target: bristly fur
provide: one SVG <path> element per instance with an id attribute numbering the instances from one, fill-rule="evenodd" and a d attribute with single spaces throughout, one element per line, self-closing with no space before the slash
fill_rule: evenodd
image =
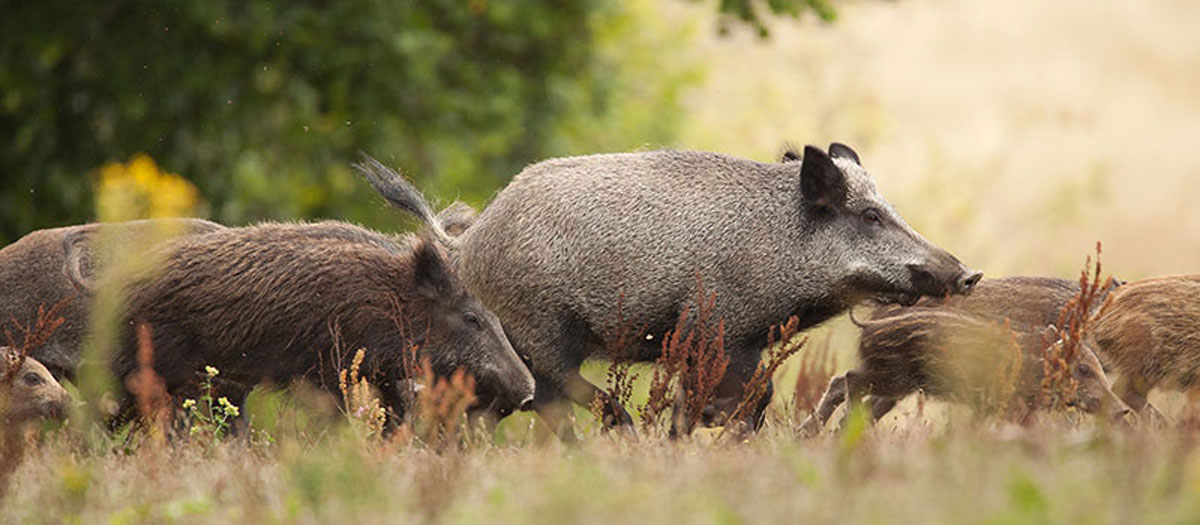
<path id="1" fill-rule="evenodd" d="M 104 270 L 100 256 L 108 246 L 116 252 L 131 245 L 144 245 L 156 237 L 155 233 L 166 230 L 183 235 L 197 235 L 222 229 L 221 225 L 201 219 L 151 219 L 116 223 L 98 223 L 34 231 L 0 250 L 0 305 L 0 328 L 11 328 L 14 321 L 27 324 L 39 307 L 54 305 L 69 300 L 57 313 L 65 320 L 44 344 L 32 350 L 31 356 L 42 362 L 55 377 L 73 380 L 80 359 L 82 342 L 89 323 L 90 287 L 95 275 Z M 97 246 L 100 240 L 109 244 L 105 247 Z"/>
<path id="2" fill-rule="evenodd" d="M 658 339 L 674 326 L 685 306 L 697 295 L 696 274 L 721 298 L 712 319 L 724 319 L 729 368 L 717 394 L 718 400 L 740 401 L 747 380 L 756 372 L 770 327 L 794 315 L 801 330 L 825 321 L 866 297 L 881 295 L 899 298 L 962 292 L 977 274 L 912 230 L 878 192 L 869 173 L 854 162 L 808 148 L 799 162 L 763 163 L 709 152 L 669 151 L 605 154 L 546 160 L 523 169 L 460 236 L 456 261 L 466 283 L 500 317 L 515 348 L 530 358 L 547 419 L 559 416 L 548 411 L 566 398 L 588 407 L 599 390 L 579 375 L 579 364 L 617 337 L 607 329 L 622 293 L 628 318 L 649 327 L 649 334 Z M 644 360 L 653 361 L 662 348 L 645 344 Z M 864 220 L 867 211 L 879 221 Z"/>
<path id="3" fill-rule="evenodd" d="M 1131 282 L 1116 288 L 1108 299 L 1084 329 L 1083 344 L 1096 351 L 1120 376 L 1114 389 L 1134 410 L 1153 409 L 1147 402 L 1148 393 L 1158 385 L 1178 389 L 1193 388 L 1200 369 L 1200 336 L 1196 333 L 1200 324 L 1200 275 L 1182 275 L 1154 278 Z"/>
<path id="4" fill-rule="evenodd" d="M 914 306 L 890 316 L 865 322 L 859 346 L 860 366 L 832 380 L 816 410 L 802 425 L 801 432 L 810 436 L 818 432 L 841 403 L 856 403 L 869 395 L 873 420 L 882 417 L 901 399 L 919 390 L 935 397 L 967 403 L 985 411 L 1004 412 L 1014 408 L 1035 409 L 1042 394 L 1043 358 L 1042 332 L 991 317 L 983 317 L 951 308 L 934 308 Z M 1114 396 L 1098 359 L 1091 352 L 1079 352 L 1069 361 L 1070 371 L 1078 382 L 1078 388 L 1069 393 L 1072 403 L 1091 413 L 1107 404 L 1122 408 Z"/>
<path id="5" fill-rule="evenodd" d="M 428 227 L 440 242 L 447 246 L 454 246 L 456 242 L 455 238 L 448 234 L 442 227 L 421 191 L 401 175 L 365 153 L 360 153 L 361 160 L 353 166 L 379 193 L 393 205 L 412 214 Z"/>
<path id="6" fill-rule="evenodd" d="M 784 151 L 780 156 L 780 163 L 796 162 L 802 160 L 802 156 L 799 150 L 800 149 L 797 144 L 789 142 L 785 145 Z"/>
<path id="7" fill-rule="evenodd" d="M 345 223 L 330 221 L 311 224 L 262 224 L 177 239 L 160 248 L 164 263 L 126 282 L 100 282 L 121 287 L 127 298 L 122 327 L 145 322 L 153 328 L 154 368 L 172 394 L 187 390 L 204 366 L 215 366 L 234 389 L 229 397 L 239 403 L 250 388 L 264 381 L 283 386 L 305 377 L 336 393 L 339 371 L 350 366 L 353 352 L 366 347 L 365 375 L 381 389 L 386 406 L 402 414 L 399 383 L 404 351 L 416 344 L 432 359 L 436 374 L 447 376 L 462 367 L 515 407 L 533 394 L 532 378 L 506 341 L 497 320 L 463 288 L 438 243 L 427 236 L 410 236 L 401 244 L 381 234 Z M 124 378 L 137 369 L 135 334 L 127 328 L 112 366 L 117 377 Z"/>

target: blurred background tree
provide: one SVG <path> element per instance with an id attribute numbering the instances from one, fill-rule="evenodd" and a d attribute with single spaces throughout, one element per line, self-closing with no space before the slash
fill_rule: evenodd
<path id="1" fill-rule="evenodd" d="M 0 170 L 0 246 L 33 229 L 87 221 L 94 217 L 93 187 L 97 167 L 143 154 L 196 184 L 215 220 L 235 225 L 262 219 L 337 217 L 381 228 L 396 218 L 348 169 L 360 150 L 402 168 L 432 194 L 481 204 L 525 164 L 551 156 L 671 144 L 680 119 L 680 92 L 700 79 L 700 60 L 682 48 L 692 25 L 656 18 L 650 0 L 621 3 L 598 0 L 566 2 L 439 1 L 279 2 L 264 0 L 118 0 L 97 3 L 19 2 L 8 6 L 0 25 Z M 721 1 L 717 11 L 761 25 L 751 0 Z M 786 14 L 822 2 L 771 1 L 765 7 Z"/>

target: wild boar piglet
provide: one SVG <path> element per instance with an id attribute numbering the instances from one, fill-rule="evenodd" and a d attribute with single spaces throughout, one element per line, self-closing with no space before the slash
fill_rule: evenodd
<path id="1" fill-rule="evenodd" d="M 1052 324 L 1041 330 L 1000 320 L 942 308 L 912 307 L 890 317 L 873 319 L 864 324 L 859 345 L 860 366 L 833 379 L 814 413 L 801 425 L 801 434 L 808 436 L 817 434 L 839 405 L 847 401 L 855 404 L 867 397 L 873 420 L 881 419 L 899 400 L 921 389 L 933 398 L 969 404 L 979 409 L 1036 409 L 1044 372 L 1043 348 L 1059 338 Z M 1073 356 L 1068 369 L 1078 384 L 1070 403 L 1087 412 L 1103 412 L 1115 417 L 1123 416 L 1129 410 L 1115 395 L 1099 361 L 1093 353 L 1085 349 Z"/>
<path id="2" fill-rule="evenodd" d="M 1131 282 L 1116 289 L 1111 297 L 1085 327 L 1084 344 L 1096 353 L 1116 375 L 1114 391 L 1135 411 L 1157 417 L 1162 416 L 1147 400 L 1150 391 L 1158 386 L 1181 390 L 1195 387 L 1200 365 L 1200 275 L 1181 275 L 1153 278 Z"/>
<path id="3" fill-rule="evenodd" d="M 39 361 L 31 357 L 20 358 L 10 347 L 0 347 L 0 376 L 7 384 L 0 383 L 0 419 L 6 425 L 20 425 L 39 418 L 62 419 L 71 405 L 73 398 Z"/>

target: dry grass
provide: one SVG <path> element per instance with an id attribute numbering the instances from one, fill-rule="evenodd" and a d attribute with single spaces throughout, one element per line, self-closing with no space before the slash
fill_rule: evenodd
<path id="1" fill-rule="evenodd" d="M 697 274 L 697 295 L 695 307 L 685 307 L 679 316 L 675 328 L 662 337 L 661 350 L 651 381 L 647 402 L 642 412 L 644 429 L 657 429 L 669 410 L 671 419 L 670 434 L 674 436 L 688 436 L 701 422 L 704 410 L 715 398 L 717 387 L 723 380 L 729 361 L 724 349 L 724 319 L 712 319 L 717 298 L 716 293 L 706 294 L 703 284 Z"/>
<path id="2" fill-rule="evenodd" d="M 130 455 L 78 455 L 65 443 L 53 442 L 33 451 L 16 476 L 0 522 L 106 521 L 139 522 L 186 518 L 192 522 L 257 521 L 322 522 L 336 519 L 363 522 L 605 523 L 620 520 L 706 522 L 874 522 L 884 520 L 928 523 L 1062 521 L 1175 522 L 1200 513 L 1200 459 L 1194 456 L 1195 434 L 1185 431 L 1161 433 L 1116 432 L 1043 426 L 1031 430 L 953 422 L 945 431 L 933 435 L 883 429 L 867 430 L 852 441 L 845 436 L 797 442 L 788 430 L 771 424 L 747 443 L 714 445 L 698 440 L 681 441 L 592 439 L 566 451 L 560 445 L 482 446 L 438 454 L 420 446 L 388 450 L 364 446 L 358 438 L 338 432 L 317 443 L 284 437 L 267 452 L 255 452 L 234 441 L 209 450 L 185 447 L 156 451 L 141 448 Z"/>

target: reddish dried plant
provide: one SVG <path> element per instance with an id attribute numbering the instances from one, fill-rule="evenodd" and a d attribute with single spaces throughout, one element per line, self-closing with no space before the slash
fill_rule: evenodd
<path id="1" fill-rule="evenodd" d="M 136 406 L 144 427 L 154 442 L 160 444 L 164 443 L 173 414 L 174 403 L 166 388 L 165 382 L 154 370 L 154 352 L 151 327 L 145 323 L 138 323 L 137 328 L 138 347 L 137 351 L 138 369 L 125 380 L 126 386 L 135 398 Z"/>
<path id="2" fill-rule="evenodd" d="M 832 350 L 830 343 L 831 339 L 830 333 L 821 339 L 820 345 L 810 345 L 801 357 L 793 398 L 794 403 L 795 416 L 798 422 L 814 411 L 825 390 L 837 369 L 836 355 Z"/>
<path id="3" fill-rule="evenodd" d="M 60 301 L 47 310 L 44 304 L 39 306 L 34 320 L 27 325 L 14 318 L 10 319 L 12 327 L 6 327 L 3 333 L 12 352 L 4 357 L 7 367 L 0 376 L 0 386 L 10 385 L 15 375 L 23 365 L 25 359 L 31 352 L 45 344 L 57 329 L 66 321 L 58 312 L 74 298 L 70 296 Z M 19 336 L 14 336 L 14 331 L 19 332 Z"/>
<path id="4" fill-rule="evenodd" d="M 631 405 L 634 384 L 639 375 L 631 372 L 631 367 L 638 359 L 638 347 L 645 338 L 647 327 L 643 324 L 640 328 L 634 329 L 634 324 L 624 317 L 623 308 L 624 295 L 619 298 L 614 320 L 607 330 L 612 335 L 604 350 L 605 356 L 611 361 L 606 373 L 606 383 L 600 394 L 594 399 L 590 408 L 594 417 L 603 422 L 603 428 L 632 423 L 626 416 L 625 408 Z"/>
<path id="5" fill-rule="evenodd" d="M 697 276 L 698 286 L 696 314 L 693 322 L 688 324 L 693 308 L 687 307 L 681 312 L 674 329 L 665 335 L 661 344 L 661 354 L 656 361 L 656 368 L 651 382 L 648 401 L 642 413 L 643 426 L 656 428 L 670 407 L 672 415 L 674 435 L 688 435 L 702 419 L 703 410 L 715 399 L 716 389 L 724 377 L 729 361 L 724 349 L 724 320 L 720 319 L 712 327 L 716 293 L 706 295 L 702 284 Z"/>
<path id="6" fill-rule="evenodd" d="M 807 342 L 807 337 L 799 337 L 799 320 L 797 316 L 791 316 L 787 321 L 769 329 L 767 348 L 754 373 L 744 386 L 742 398 L 729 416 L 722 435 L 731 430 L 741 433 L 749 429 L 746 424 L 757 426 L 758 421 L 746 421 L 750 416 L 762 417 L 755 414 L 767 394 L 774 376 L 783 363 L 802 349 Z"/>
<path id="7" fill-rule="evenodd" d="M 1067 407 L 1069 400 L 1073 399 L 1078 385 L 1070 371 L 1070 363 L 1074 362 L 1080 350 L 1084 331 L 1099 297 L 1103 291 L 1109 289 L 1113 283 L 1113 278 L 1102 279 L 1101 253 L 1102 249 L 1101 243 L 1097 241 L 1094 265 L 1091 256 L 1087 257 L 1079 278 L 1080 292 L 1061 309 L 1057 325 L 1059 341 L 1043 341 L 1043 362 L 1044 370 L 1040 403 L 1042 407 L 1061 411 Z"/>

